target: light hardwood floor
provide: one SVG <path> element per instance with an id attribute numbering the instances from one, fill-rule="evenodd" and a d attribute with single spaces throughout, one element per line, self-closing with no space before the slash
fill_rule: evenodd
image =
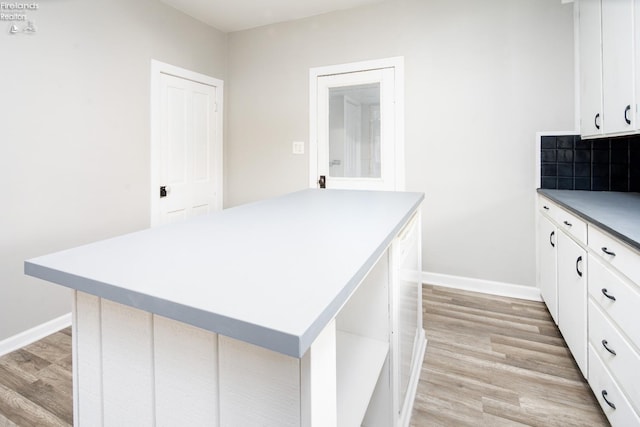
<path id="1" fill-rule="evenodd" d="M 72 422 L 72 377 L 71 328 L 67 328 L 0 358 L 0 427 L 53 427 L 70 426 Z"/>
<path id="2" fill-rule="evenodd" d="M 424 285 L 423 292 L 425 330 L 429 340 L 411 423 L 412 427 L 435 426 L 590 426 L 608 426 L 607 422 L 543 304 Z M 55 426 L 68 426 L 72 423 L 71 332 L 68 328 L 0 359 L 0 427 Z"/>
<path id="3" fill-rule="evenodd" d="M 428 344 L 411 421 L 411 426 L 538 426 L 551 427 L 588 426 L 592 427 L 609 425 L 596 400 L 582 376 L 551 317 L 543 303 L 494 296 L 425 285 L 423 289 L 423 315 Z"/>

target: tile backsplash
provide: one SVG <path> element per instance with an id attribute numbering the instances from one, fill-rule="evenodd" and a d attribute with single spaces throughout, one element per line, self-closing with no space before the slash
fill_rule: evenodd
<path id="1" fill-rule="evenodd" d="M 559 189 L 605 191 L 640 192 L 640 135 L 623 137 L 582 140 L 579 135 L 564 135 L 560 136 L 541 136 L 541 189 Z"/>

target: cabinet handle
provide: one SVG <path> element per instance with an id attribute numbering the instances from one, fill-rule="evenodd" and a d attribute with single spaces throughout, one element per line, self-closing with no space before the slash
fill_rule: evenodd
<path id="1" fill-rule="evenodd" d="M 605 401 L 611 408 L 616 409 L 616 405 L 607 399 L 608 394 L 606 390 L 602 390 L 602 396 Z"/>
<path id="2" fill-rule="evenodd" d="M 608 347 L 608 341 L 603 339 L 601 343 L 602 343 L 603 347 L 610 353 L 615 356 L 616 355 L 617 355 L 615 351 Z"/>
<path id="3" fill-rule="evenodd" d="M 631 105 L 628 105 L 625 109 L 624 114 L 624 118 L 626 123 L 629 125 L 631 124 L 631 120 L 628 118 L 628 114 L 631 109 Z"/>
<path id="4" fill-rule="evenodd" d="M 555 234 L 555 231 L 550 232 L 549 241 L 552 247 L 555 247 L 555 244 L 552 239 Z"/>
<path id="5" fill-rule="evenodd" d="M 608 290 L 606 288 L 602 288 L 602 290 L 601 290 L 604 296 L 608 298 L 613 301 L 616 301 L 616 297 L 612 295 L 608 294 Z"/>
<path id="6" fill-rule="evenodd" d="M 616 256 L 615 252 L 609 251 L 606 247 L 602 247 L 601 250 L 606 254 L 612 256 Z"/>
<path id="7" fill-rule="evenodd" d="M 572 227 L 572 224 L 565 220 L 564 223 L 566 226 L 571 227 Z"/>
<path id="8" fill-rule="evenodd" d="M 549 207 L 547 206 L 543 206 L 543 209 L 548 210 L 549 210 Z"/>
<path id="9" fill-rule="evenodd" d="M 594 118 L 594 124 L 597 130 L 598 129 L 599 131 L 600 127 L 599 122 L 598 122 L 600 117 L 600 113 L 597 113 Z"/>
<path id="10" fill-rule="evenodd" d="M 582 271 L 579 270 L 579 265 L 582 260 L 582 256 L 579 256 L 576 261 L 576 271 L 578 275 L 578 276 L 582 277 L 583 274 Z"/>

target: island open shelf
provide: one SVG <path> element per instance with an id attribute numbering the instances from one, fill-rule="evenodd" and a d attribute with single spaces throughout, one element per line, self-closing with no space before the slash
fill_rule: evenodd
<path id="1" fill-rule="evenodd" d="M 334 190 L 307 190 L 234 208 L 179 223 L 149 229 L 25 261 L 25 273 L 73 289 L 74 423 L 81 426 L 162 425 L 311 427 L 352 426 L 387 427 L 408 425 L 426 342 L 422 325 L 420 273 L 420 207 L 424 195 L 415 193 Z"/>
<path id="2" fill-rule="evenodd" d="M 337 362 L 338 366 L 337 373 L 338 382 L 337 397 L 338 426 L 351 426 L 360 425 L 364 417 L 389 352 L 389 343 L 344 332 L 338 332 L 337 339 Z"/>

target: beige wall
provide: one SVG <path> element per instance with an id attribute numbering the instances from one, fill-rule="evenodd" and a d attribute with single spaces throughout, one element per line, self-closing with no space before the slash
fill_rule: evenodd
<path id="1" fill-rule="evenodd" d="M 40 9 L 30 14 L 39 29 L 35 35 L 9 35 L 7 21 L 0 21 L 0 75 L 2 88 L 0 104 L 0 175 L 3 186 L 0 214 L 0 340 L 70 312 L 70 296 L 67 290 L 23 275 L 23 259 L 147 227 L 149 222 L 149 96 L 150 59 L 156 59 L 222 79 L 226 78 L 227 36 L 154 0 L 59 0 L 38 2 Z"/>
<path id="2" fill-rule="evenodd" d="M 557 0 L 396 0 L 363 8 L 229 34 L 229 62 L 227 86 L 226 206 L 234 205 L 307 187 L 308 179 L 308 156 L 291 155 L 291 141 L 308 141 L 308 74 L 311 67 L 404 55 L 406 70 L 406 189 L 426 193 L 424 216 L 424 271 L 524 285 L 535 286 L 534 201 L 534 136 L 538 130 L 573 130 L 573 32 L 572 7 Z"/>
<path id="3" fill-rule="evenodd" d="M 310 67 L 403 55 L 406 67 L 406 145 L 407 189 L 427 193 L 424 214 L 424 267 L 427 271 L 534 286 L 534 132 L 573 128 L 573 51 L 572 7 L 553 0 L 394 0 L 368 7 L 225 35 L 154 0 L 60 0 L 42 2 L 33 16 L 39 29 L 37 35 L 8 36 L 0 21 L 2 97 L 0 104 L 0 176 L 4 185 L 0 224 L 0 340 L 69 312 L 69 292 L 22 274 L 24 259 L 146 227 L 149 220 L 149 59 L 153 58 L 225 80 L 226 103 L 225 182 L 226 207 L 304 188 L 308 181 L 308 156 L 291 155 L 291 141 L 308 141 L 308 73 Z"/>

